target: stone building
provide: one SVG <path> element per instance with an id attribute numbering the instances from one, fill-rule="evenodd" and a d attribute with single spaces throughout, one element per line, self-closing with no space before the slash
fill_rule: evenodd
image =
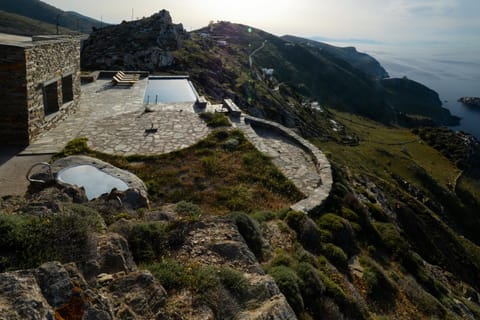
<path id="1" fill-rule="evenodd" d="M 0 34 L 0 144 L 18 144 L 27 145 L 40 133 L 47 130 L 60 120 L 77 109 L 80 95 L 80 39 L 66 36 L 49 36 L 23 37 L 4 34 Z"/>

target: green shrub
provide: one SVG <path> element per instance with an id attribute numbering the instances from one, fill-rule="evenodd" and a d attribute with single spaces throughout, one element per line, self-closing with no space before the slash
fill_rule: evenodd
<path id="1" fill-rule="evenodd" d="M 317 223 L 321 230 L 327 231 L 332 235 L 328 238 L 324 237 L 325 241 L 330 241 L 336 245 L 342 248 L 348 255 L 352 255 L 357 249 L 355 241 L 355 236 L 353 232 L 353 229 L 349 221 L 335 214 L 331 213 L 328 213 L 323 215 L 318 219 Z M 331 237 L 331 241 L 327 239 Z"/>
<path id="2" fill-rule="evenodd" d="M 238 140 L 234 138 L 231 138 L 227 140 L 222 145 L 225 150 L 230 151 L 234 151 L 240 143 L 239 140 Z"/>
<path id="3" fill-rule="evenodd" d="M 275 212 L 269 211 L 259 211 L 251 214 L 250 215 L 252 218 L 256 220 L 260 223 L 273 220 L 274 219 L 275 219 L 277 214 Z"/>
<path id="4" fill-rule="evenodd" d="M 219 287 L 221 284 L 217 271 L 213 266 L 207 266 L 205 265 L 195 270 L 192 284 L 192 288 L 198 293 L 205 293 L 212 289 Z"/>
<path id="5" fill-rule="evenodd" d="M 181 289 L 189 285 L 190 281 L 190 277 L 186 267 L 172 259 L 162 259 L 161 261 L 149 264 L 145 264 L 140 266 L 150 271 L 166 290 Z"/>
<path id="6" fill-rule="evenodd" d="M 149 223 L 141 223 L 134 225 L 128 237 L 129 247 L 136 262 L 150 262 L 165 254 L 168 247 L 168 238 L 167 225 L 163 223 L 155 222 Z"/>
<path id="7" fill-rule="evenodd" d="M 373 222 L 373 225 L 378 234 L 383 245 L 387 248 L 390 253 L 397 257 L 405 254 L 408 250 L 409 245 L 400 234 L 392 223 L 387 223 Z"/>
<path id="8" fill-rule="evenodd" d="M 270 262 L 270 267 L 280 266 L 284 266 L 292 268 L 295 265 L 296 261 L 287 253 L 283 250 L 279 249 L 275 251 L 277 252 L 273 258 Z"/>
<path id="9" fill-rule="evenodd" d="M 221 113 L 203 112 L 201 113 L 200 114 L 200 118 L 204 120 L 206 122 L 207 126 L 215 128 L 220 127 L 231 126 L 231 124 L 228 118 L 228 117 Z"/>
<path id="10" fill-rule="evenodd" d="M 245 213 L 241 212 L 234 212 L 229 216 L 236 225 L 240 233 L 245 240 L 250 250 L 254 253 L 256 257 L 261 258 L 263 255 L 262 251 L 263 243 L 262 233 L 258 224 L 255 220 Z"/>
<path id="11" fill-rule="evenodd" d="M 202 212 L 201 208 L 197 205 L 187 201 L 182 200 L 176 204 L 175 210 L 176 212 L 181 214 L 186 215 L 189 221 L 198 221 L 198 220 L 201 216 Z"/>
<path id="12" fill-rule="evenodd" d="M 323 255 L 326 256 L 331 263 L 340 268 L 344 269 L 347 267 L 348 259 L 348 258 L 344 251 L 339 247 L 331 243 L 325 243 L 327 244 L 323 244 L 321 250 Z"/>
<path id="13" fill-rule="evenodd" d="M 298 232 L 301 228 L 305 219 L 306 219 L 305 213 L 297 211 L 290 210 L 286 215 L 285 220 L 288 225 L 293 229 Z"/>
<path id="14" fill-rule="evenodd" d="M 303 285 L 301 280 L 293 270 L 285 266 L 276 266 L 268 269 L 268 273 L 273 277 L 278 286 L 280 290 L 285 296 L 290 305 L 297 314 L 303 313 L 304 308 L 304 304 L 303 299 L 301 295 L 300 287 Z"/>
<path id="15" fill-rule="evenodd" d="M 67 143 L 67 144 L 61 152 L 56 154 L 52 159 L 53 160 L 59 159 L 62 158 L 73 155 L 84 154 L 88 154 L 90 150 L 89 149 L 87 143 L 88 139 L 83 137 L 81 138 L 77 138 Z"/>
<path id="16" fill-rule="evenodd" d="M 345 207 L 341 207 L 339 215 L 350 221 L 358 221 L 359 219 L 358 214 L 354 212 L 354 211 L 350 209 Z"/>
<path id="17" fill-rule="evenodd" d="M 323 282 L 318 270 L 314 268 L 311 264 L 307 263 L 299 263 L 296 269 L 297 274 L 302 281 L 303 285 L 301 288 L 302 294 L 305 300 L 309 300 L 310 302 L 314 302 L 318 298 L 322 297 L 325 292 L 326 288 Z"/>
<path id="18" fill-rule="evenodd" d="M 388 222 L 388 217 L 380 205 L 375 203 L 375 204 L 368 202 L 366 202 L 366 206 L 368 207 L 370 213 L 373 218 L 374 219 L 383 222 Z"/>
<path id="19" fill-rule="evenodd" d="M 222 272 L 211 266 L 202 266 L 194 271 L 191 288 L 195 290 L 196 295 L 195 299 L 209 306 L 213 311 L 216 319 L 233 319 L 235 315 L 240 311 L 236 300 L 232 295 L 229 290 L 227 290 L 222 282 L 221 275 Z M 236 287 L 230 282 L 238 276 L 231 273 L 232 272 L 227 271 L 223 275 L 226 284 L 231 286 L 233 291 L 242 292 L 243 286 Z"/>
<path id="20" fill-rule="evenodd" d="M 230 291 L 234 296 L 241 299 L 247 295 L 248 289 L 248 283 L 243 273 L 229 267 L 224 267 L 220 269 L 218 275 L 220 280 L 224 287 Z"/>
<path id="21" fill-rule="evenodd" d="M 47 261 L 57 260 L 64 263 L 69 262 L 83 261 L 94 245 L 91 238 L 91 232 L 99 230 L 98 222 L 100 221 L 96 213 L 93 217 L 88 214 L 84 216 L 72 214 L 59 214 L 45 217 L 41 217 L 26 215 L 0 215 L 0 251 L 3 255 L 0 259 L 0 273 L 8 270 L 34 268 Z"/>
<path id="22" fill-rule="evenodd" d="M 394 284 L 385 273 L 381 267 L 377 263 L 370 259 L 366 257 L 361 257 L 360 260 L 361 263 L 364 268 L 363 274 L 363 278 L 365 282 L 367 290 L 367 294 L 369 298 L 383 306 L 388 308 L 394 303 L 398 290 Z"/>

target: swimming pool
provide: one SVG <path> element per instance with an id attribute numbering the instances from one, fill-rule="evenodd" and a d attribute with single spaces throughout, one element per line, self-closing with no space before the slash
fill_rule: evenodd
<path id="1" fill-rule="evenodd" d="M 191 82 L 185 77 L 149 77 L 144 99 L 144 104 L 172 103 L 189 102 L 195 102 L 197 99 L 197 94 Z"/>

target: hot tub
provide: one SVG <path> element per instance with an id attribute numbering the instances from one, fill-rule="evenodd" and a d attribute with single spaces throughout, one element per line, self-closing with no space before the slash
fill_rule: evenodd
<path id="1" fill-rule="evenodd" d="M 126 191 L 129 187 L 125 182 L 91 165 L 78 165 L 63 169 L 57 173 L 57 180 L 61 182 L 78 186 L 84 188 L 88 200 L 91 200 L 100 196 L 105 193 L 109 193 L 114 189 L 121 191 Z"/>

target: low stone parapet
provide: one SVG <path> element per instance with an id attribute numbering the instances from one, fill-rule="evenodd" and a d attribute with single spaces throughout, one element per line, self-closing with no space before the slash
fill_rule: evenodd
<path id="1" fill-rule="evenodd" d="M 295 141 L 305 152 L 311 156 L 315 164 L 318 173 L 321 179 L 321 185 L 316 188 L 308 197 L 292 205 L 291 209 L 308 213 L 323 206 L 324 202 L 328 197 L 332 187 L 333 181 L 330 163 L 324 154 L 318 148 L 308 141 L 304 139 L 290 129 L 287 128 L 275 122 L 258 118 L 248 115 L 244 115 L 245 123 L 252 124 L 275 130 L 284 136 Z"/>

